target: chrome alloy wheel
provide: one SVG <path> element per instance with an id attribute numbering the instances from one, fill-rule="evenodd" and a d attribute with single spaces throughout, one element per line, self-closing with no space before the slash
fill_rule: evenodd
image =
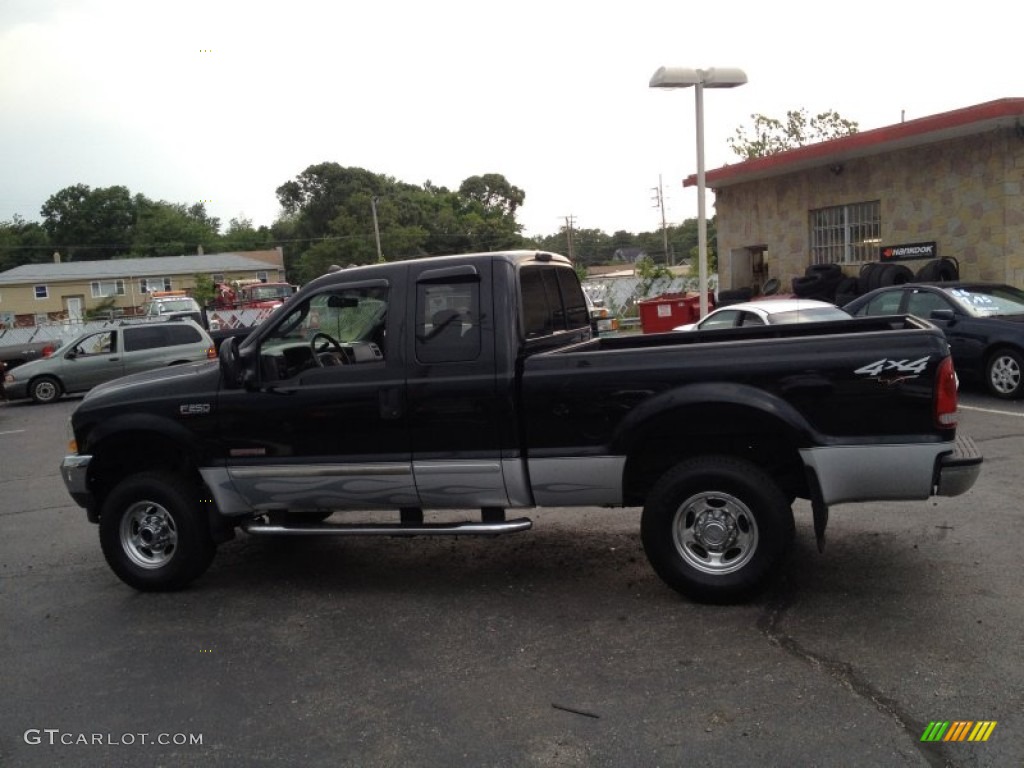
<path id="1" fill-rule="evenodd" d="M 699 571 L 714 575 L 728 574 L 740 569 L 750 561 L 757 549 L 758 541 L 758 531 L 754 517 L 749 508 L 737 498 L 729 494 L 720 492 L 706 492 L 692 496 L 682 503 L 676 512 L 672 528 L 674 545 L 686 563 Z"/>
<path id="2" fill-rule="evenodd" d="M 998 354 L 991 364 L 989 370 L 989 377 L 992 388 L 997 392 L 1003 395 L 1010 395 L 1017 391 L 1021 384 L 1022 371 L 1016 358 L 1009 354 Z"/>
<path id="3" fill-rule="evenodd" d="M 178 536 L 176 523 L 168 510 L 159 504 L 147 501 L 142 501 L 134 504 L 127 510 L 122 518 L 120 528 L 120 541 L 124 552 L 134 564 L 142 568 L 153 569 L 165 566 L 176 553 Z"/>

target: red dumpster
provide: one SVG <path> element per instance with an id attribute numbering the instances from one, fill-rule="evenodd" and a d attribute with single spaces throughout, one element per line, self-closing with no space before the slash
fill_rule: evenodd
<path id="1" fill-rule="evenodd" d="M 677 326 L 696 322 L 700 319 L 700 297 L 698 293 L 690 292 L 686 293 L 668 293 L 638 302 L 642 333 L 657 333 L 670 331 Z M 709 295 L 709 308 L 713 301 Z"/>

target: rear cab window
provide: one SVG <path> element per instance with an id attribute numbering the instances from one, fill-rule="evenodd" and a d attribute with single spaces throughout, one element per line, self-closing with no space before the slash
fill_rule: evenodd
<path id="1" fill-rule="evenodd" d="M 574 272 L 568 268 L 544 265 L 527 265 L 520 268 L 519 278 L 522 312 L 522 332 L 526 341 L 564 331 L 572 331 L 589 328 L 589 314 L 585 297 Z"/>

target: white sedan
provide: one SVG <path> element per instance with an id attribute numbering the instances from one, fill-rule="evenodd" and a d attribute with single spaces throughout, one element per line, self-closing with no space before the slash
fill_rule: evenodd
<path id="1" fill-rule="evenodd" d="M 822 301 L 810 299 L 767 299 L 755 301 L 733 304 L 714 310 L 699 322 L 677 326 L 673 330 L 681 331 L 700 330 L 826 321 L 850 319 L 851 315 L 832 304 Z"/>

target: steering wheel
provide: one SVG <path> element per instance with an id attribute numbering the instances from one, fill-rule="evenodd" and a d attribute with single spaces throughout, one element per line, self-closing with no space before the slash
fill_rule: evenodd
<path id="1" fill-rule="evenodd" d="M 327 333 L 318 330 L 312 337 L 310 341 L 310 346 L 312 354 L 317 363 L 320 367 L 324 367 L 343 364 L 345 360 L 345 354 L 339 342 Z M 330 346 L 333 346 L 337 354 L 332 356 L 327 354 Z M 321 337 L 326 341 L 318 350 L 317 342 Z M 325 363 L 325 358 L 336 361 L 331 363 Z"/>

